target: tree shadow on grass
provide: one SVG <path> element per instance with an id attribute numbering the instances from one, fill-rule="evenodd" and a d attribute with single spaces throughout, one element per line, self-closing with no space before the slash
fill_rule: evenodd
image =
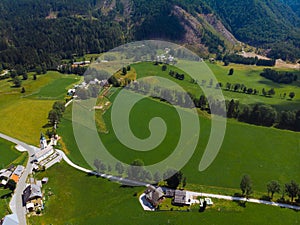
<path id="1" fill-rule="evenodd" d="M 42 126 L 44 127 L 41 128 L 51 128 L 52 126 L 52 125 L 48 123 Z"/>
<path id="2" fill-rule="evenodd" d="M 243 208 L 246 208 L 246 201 L 233 201 L 237 203 L 237 205 Z"/>
<path id="3" fill-rule="evenodd" d="M 273 200 L 272 199 L 270 196 L 264 195 L 261 197 L 260 196 L 260 200 L 269 201 Z"/>
<path id="4" fill-rule="evenodd" d="M 0 199 L 6 199 L 10 197 L 11 197 L 12 193 L 8 193 L 6 194 L 5 194 L 1 196 L 0 195 Z"/>

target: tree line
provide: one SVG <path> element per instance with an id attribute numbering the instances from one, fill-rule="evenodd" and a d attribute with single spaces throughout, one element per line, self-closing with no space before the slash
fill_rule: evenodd
<path id="1" fill-rule="evenodd" d="M 298 183 L 297 183 L 293 180 L 288 183 L 284 184 L 283 188 L 278 181 L 274 180 L 271 181 L 266 184 L 267 194 L 268 192 L 267 200 L 272 200 L 274 196 L 275 193 L 282 194 L 281 198 L 277 200 L 280 201 L 278 202 L 297 204 L 298 206 L 300 202 L 300 188 Z M 242 192 L 242 196 L 249 198 L 253 192 L 253 184 L 252 180 L 250 176 L 246 174 L 242 178 L 240 184 L 240 188 Z M 290 196 L 290 201 L 285 199 L 285 194 L 287 194 L 289 198 Z M 296 202 L 294 202 L 294 201 L 297 196 L 298 198 Z"/>
<path id="2" fill-rule="evenodd" d="M 267 68 L 265 68 L 262 73 L 260 73 L 261 76 L 267 79 L 271 80 L 276 83 L 279 83 L 290 84 L 298 80 L 298 76 L 295 74 L 291 72 L 281 72 L 277 71 Z"/>
<path id="3" fill-rule="evenodd" d="M 169 169 L 164 173 L 157 172 L 153 174 L 145 169 L 143 160 L 139 159 L 134 160 L 130 165 L 126 166 L 118 161 L 114 166 L 106 163 L 99 159 L 95 159 L 93 164 L 96 169 L 96 173 L 99 175 L 102 173 L 108 173 L 112 174 L 117 173 L 117 176 L 121 177 L 125 176 L 129 179 L 135 181 L 141 181 L 158 184 L 159 182 L 164 181 L 166 185 L 170 188 L 175 189 L 180 186 L 183 188 L 187 185 L 187 179 L 182 172 L 173 169 Z"/>
<path id="4" fill-rule="evenodd" d="M 228 65 L 230 63 L 242 64 L 249 65 L 266 66 L 271 66 L 269 67 L 275 66 L 276 62 L 277 61 L 272 59 L 270 60 L 262 59 L 258 59 L 258 57 L 244 57 L 240 55 L 236 54 L 227 54 L 229 55 L 225 55 L 222 60 L 223 60 L 224 64 L 224 65 Z"/>
<path id="5" fill-rule="evenodd" d="M 300 110 L 294 111 L 284 111 L 278 112 L 276 109 L 269 105 L 260 104 L 255 104 L 254 106 L 244 105 L 240 105 L 239 102 L 232 99 L 231 101 L 227 102 L 227 118 L 235 118 L 241 122 L 245 122 L 251 124 L 270 127 L 273 126 L 280 129 L 286 129 L 296 131 L 300 131 Z"/>
<path id="6" fill-rule="evenodd" d="M 151 84 L 146 81 L 132 82 L 130 81 L 126 87 L 129 90 L 139 93 L 152 96 L 153 97 L 177 106 L 189 108 L 196 107 L 211 114 L 213 109 L 214 114 L 222 116 L 227 115 L 228 118 L 234 118 L 241 122 L 262 126 L 272 127 L 273 126 L 280 129 L 287 129 L 295 131 L 300 131 L 300 110 L 296 111 L 284 111 L 278 112 L 276 109 L 269 105 L 261 104 L 255 104 L 254 106 L 246 105 L 242 105 L 237 101 L 233 99 L 225 102 L 227 108 L 221 107 L 225 104 L 213 96 L 208 96 L 200 95 L 199 99 L 190 93 L 170 89 L 156 85 Z M 226 90 L 248 94 L 252 94 L 256 95 L 260 93 L 257 89 L 249 88 L 242 84 L 235 84 L 227 83 L 224 90 Z M 274 87 L 266 91 L 263 87 L 262 92 L 262 96 L 269 97 L 275 95 Z M 212 79 L 208 82 L 203 79 L 200 85 L 210 87 L 208 88 L 213 88 L 213 80 Z M 111 84 L 120 88 L 121 85 L 113 75 L 109 80 L 112 80 Z M 223 84 L 218 82 L 214 88 L 222 88 Z M 295 93 L 291 92 L 289 96 L 291 99 L 295 97 Z M 198 81 L 193 80 L 190 82 L 198 83 Z M 176 74 L 173 70 L 171 74 Z"/>
<path id="7" fill-rule="evenodd" d="M 48 116 L 48 124 L 44 126 L 47 127 L 52 127 L 52 129 L 50 130 L 48 129 L 46 133 L 49 138 L 56 134 L 56 130 L 59 123 L 60 123 L 61 119 L 62 118 L 65 111 L 65 105 L 63 101 L 55 101 L 53 105 L 51 110 L 49 111 Z"/>

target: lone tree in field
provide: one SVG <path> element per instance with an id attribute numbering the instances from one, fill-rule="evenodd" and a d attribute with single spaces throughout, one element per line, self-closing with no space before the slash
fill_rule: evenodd
<path id="1" fill-rule="evenodd" d="M 137 160 L 134 160 L 128 168 L 127 170 L 128 178 L 131 179 L 136 180 L 140 180 L 142 177 L 144 169 L 143 166 L 144 166 L 144 162 L 140 159 L 135 159 Z"/>
<path id="2" fill-rule="evenodd" d="M 279 193 L 281 188 L 280 189 L 280 185 L 278 181 L 270 181 L 267 185 L 268 196 L 271 192 L 271 200 L 273 197 L 274 193 Z"/>
<path id="3" fill-rule="evenodd" d="M 122 175 L 124 172 L 124 166 L 121 164 L 123 163 L 117 162 L 115 166 L 115 170 L 117 171 L 119 175 Z"/>
<path id="4" fill-rule="evenodd" d="M 49 112 L 48 117 L 49 122 L 53 127 L 59 120 L 59 116 L 56 110 L 53 109 Z"/>
<path id="5" fill-rule="evenodd" d="M 95 159 L 94 162 L 94 166 L 96 167 L 98 174 L 100 172 L 101 162 L 99 159 Z"/>
<path id="6" fill-rule="evenodd" d="M 299 190 L 299 185 L 294 181 L 292 180 L 290 183 L 286 184 L 285 185 L 285 191 L 291 199 L 292 203 L 294 199 L 298 194 L 300 189 Z"/>
<path id="7" fill-rule="evenodd" d="M 164 179 L 167 183 L 168 187 L 173 189 L 177 189 L 178 185 L 179 186 L 182 181 L 182 179 L 183 175 L 181 171 L 177 171 L 177 172 L 173 170 L 171 170 L 167 171 L 164 175 Z"/>
<path id="8" fill-rule="evenodd" d="M 156 172 L 153 177 L 153 180 L 157 183 L 159 183 L 161 180 L 162 179 L 160 173 L 158 172 Z"/>
<path id="9" fill-rule="evenodd" d="M 252 186 L 252 181 L 249 175 L 244 175 L 241 181 L 240 185 L 241 191 L 242 189 L 242 194 L 247 198 L 253 193 Z"/>
<path id="10" fill-rule="evenodd" d="M 127 70 L 124 66 L 122 69 L 122 75 L 126 75 L 127 74 Z"/>
<path id="11" fill-rule="evenodd" d="M 22 82 L 17 76 L 13 78 L 13 81 L 14 87 L 21 87 Z"/>
<path id="12" fill-rule="evenodd" d="M 289 96 L 291 100 L 295 97 L 295 93 L 294 92 L 290 92 L 289 95 Z"/>

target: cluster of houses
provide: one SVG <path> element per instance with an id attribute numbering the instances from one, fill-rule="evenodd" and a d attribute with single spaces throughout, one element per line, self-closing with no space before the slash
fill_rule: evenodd
<path id="1" fill-rule="evenodd" d="M 55 150 L 53 146 L 57 145 L 57 141 L 59 140 L 59 136 L 53 135 L 48 145 L 45 135 L 41 134 L 40 143 L 40 148 L 35 149 L 34 159 L 31 163 L 33 164 L 33 170 L 36 171 L 40 170 L 42 166 L 45 170 L 46 169 L 59 162 L 62 160 L 62 156 Z M 27 183 L 22 195 L 22 201 L 23 205 L 26 209 L 27 213 L 34 213 L 38 214 L 44 209 L 42 186 L 48 182 L 48 178 L 46 177 L 41 180 L 35 180 L 34 178 L 30 178 L 28 183 Z M 0 170 L 0 186 L 6 186 L 9 180 L 14 180 L 17 184 L 25 169 L 25 167 L 21 165 L 15 166 L 11 165 L 9 168 Z M 0 225 L 18 225 L 19 223 L 17 216 L 18 215 L 13 214 L 5 216 L 0 222 Z"/>
<path id="2" fill-rule="evenodd" d="M 0 185 L 2 186 L 6 186 L 9 180 L 14 180 L 17 184 L 21 176 L 25 169 L 25 167 L 21 165 L 16 166 L 12 165 L 9 168 L 0 170 Z"/>
<path id="3" fill-rule="evenodd" d="M 166 198 L 172 198 L 172 205 L 177 206 L 190 206 L 194 204 L 199 204 L 201 209 L 204 204 L 209 205 L 213 205 L 213 203 L 210 198 L 207 198 L 198 200 L 191 192 L 183 190 L 177 190 L 164 188 L 160 187 L 156 187 L 151 185 L 149 185 L 145 191 L 144 193 L 146 200 L 150 203 L 153 208 L 157 208 L 164 200 Z"/>
<path id="4" fill-rule="evenodd" d="M 175 59 L 170 53 L 170 49 L 169 48 L 165 48 L 165 53 L 160 55 L 157 55 L 156 57 L 156 61 L 160 62 L 164 62 L 168 64 L 171 63 L 172 63 L 176 60 Z"/>
<path id="5" fill-rule="evenodd" d="M 73 62 L 72 67 L 85 66 L 91 64 L 91 61 L 81 61 L 77 62 Z"/>
<path id="6" fill-rule="evenodd" d="M 80 88 L 81 89 L 88 89 L 89 85 L 99 85 L 100 87 L 104 87 L 109 85 L 109 83 L 107 79 L 101 80 L 99 80 L 96 78 L 92 80 L 88 82 L 88 83 L 84 81 L 80 84 L 75 85 L 74 87 L 68 90 L 67 95 L 71 97 L 76 97 L 76 89 Z"/>
<path id="7" fill-rule="evenodd" d="M 43 200 L 43 195 L 42 188 L 43 184 L 49 183 L 48 182 L 48 178 L 46 177 L 41 180 L 36 180 L 32 178 L 31 178 L 29 183 L 27 184 L 25 189 L 23 192 L 22 196 L 22 200 L 23 206 L 27 208 L 26 209 L 27 213 L 37 213 L 37 214 L 42 211 L 44 207 Z M 17 215 L 15 214 L 11 214 L 6 216 L 1 220 L 0 221 L 0 225 L 19 225 L 19 221 Z"/>

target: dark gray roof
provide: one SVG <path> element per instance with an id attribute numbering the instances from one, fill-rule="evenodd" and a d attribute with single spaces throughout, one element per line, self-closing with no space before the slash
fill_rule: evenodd
<path id="1" fill-rule="evenodd" d="M 42 194 L 41 187 L 35 184 L 30 184 L 32 185 L 28 185 L 25 189 L 23 193 L 23 203 L 26 204 L 26 202 L 27 202 L 33 199 L 38 198 L 42 198 Z"/>

